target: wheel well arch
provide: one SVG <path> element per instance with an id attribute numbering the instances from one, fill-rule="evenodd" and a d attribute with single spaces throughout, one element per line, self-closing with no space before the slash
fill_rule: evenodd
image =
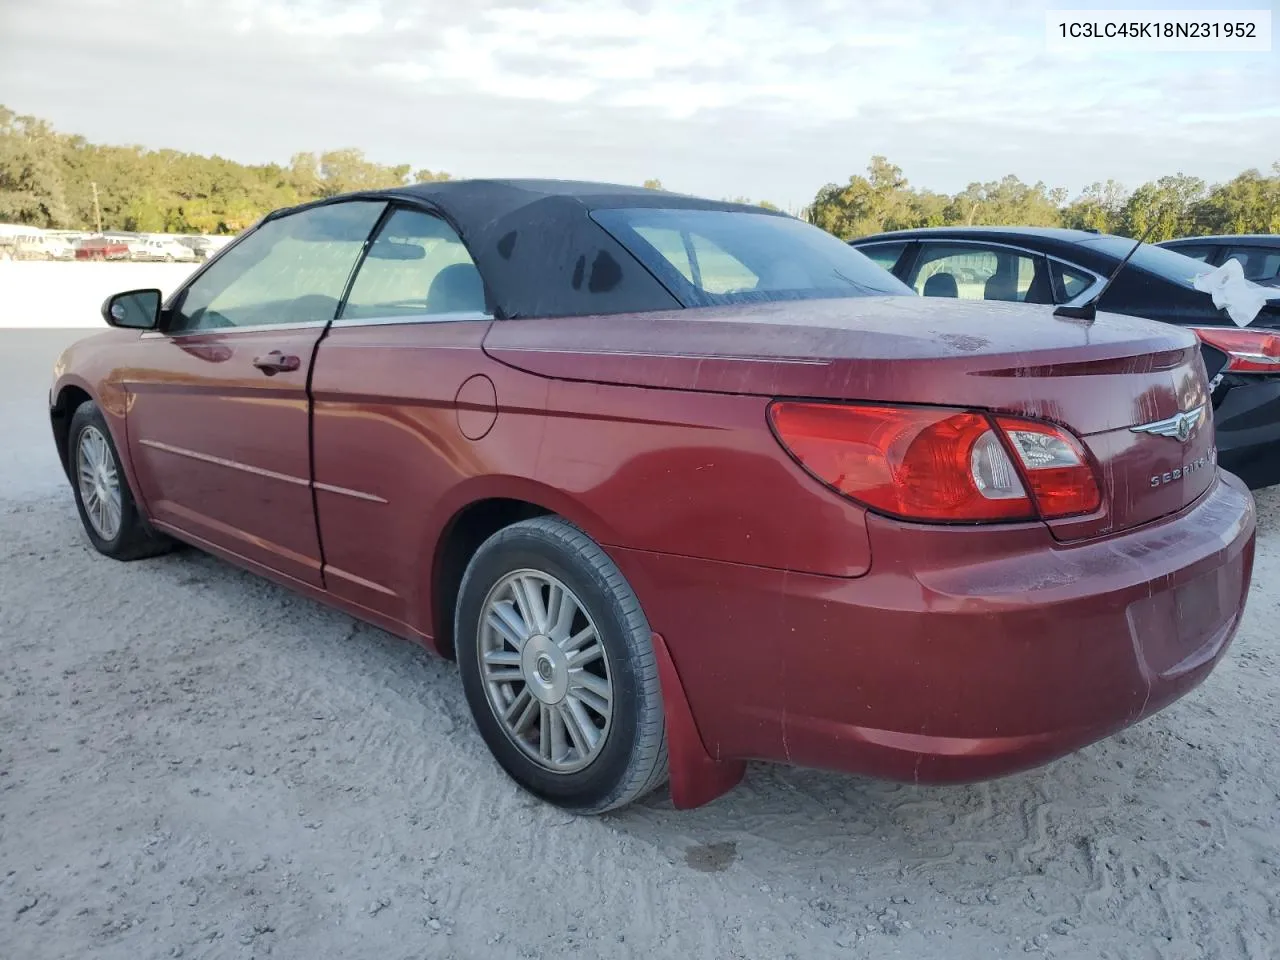
<path id="1" fill-rule="evenodd" d="M 445 526 L 437 544 L 431 585 L 433 634 L 438 652 L 450 660 L 456 657 L 454 630 L 454 611 L 461 582 L 467 566 L 481 544 L 499 530 L 518 522 L 540 516 L 553 515 L 554 511 L 540 504 L 518 498 L 490 497 L 470 503 L 455 513 Z"/>
<path id="2" fill-rule="evenodd" d="M 86 390 L 76 384 L 68 384 L 61 388 L 50 411 L 51 424 L 57 450 L 64 471 L 70 476 L 70 462 L 68 445 L 71 421 L 77 408 L 93 399 Z"/>

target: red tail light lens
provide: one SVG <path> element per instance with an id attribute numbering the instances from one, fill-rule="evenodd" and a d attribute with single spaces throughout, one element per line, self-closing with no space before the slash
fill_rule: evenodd
<path id="1" fill-rule="evenodd" d="M 1201 327 L 1192 328 L 1201 340 L 1227 354 L 1229 359 L 1226 371 L 1240 373 L 1263 373 L 1280 374 L 1280 332 L 1272 330 L 1255 330 L 1224 327 Z"/>
<path id="2" fill-rule="evenodd" d="M 998 425 L 984 414 L 947 408 L 876 405 L 852 405 L 780 401 L 769 407 L 770 420 L 781 443 L 808 472 L 840 493 L 877 511 L 908 519 L 947 522 L 969 522 L 1047 518 L 1092 512 L 1101 503 L 1097 483 L 1079 441 L 1058 427 L 1034 421 L 1002 417 Z"/>
<path id="3" fill-rule="evenodd" d="M 1062 428 L 1044 422 L 997 416 L 996 422 L 1003 431 L 1020 462 L 1023 472 L 1042 517 L 1053 518 L 1091 513 L 1100 506 L 1101 497 L 1096 478 L 1081 443 Z"/>

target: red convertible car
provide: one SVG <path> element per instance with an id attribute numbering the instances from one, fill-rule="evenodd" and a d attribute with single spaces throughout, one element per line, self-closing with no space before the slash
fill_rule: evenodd
<path id="1" fill-rule="evenodd" d="M 494 757 L 516 782 L 543 799 L 586 814 L 623 806 L 668 781 L 676 807 L 699 805 L 732 787 L 751 758 L 925 782 L 984 779 L 1037 765 L 1086 745 L 1160 709 L 1204 680 L 1231 641 L 1247 601 L 1256 526 L 1250 492 L 1216 464 L 1212 415 L 1198 341 L 1186 330 L 1130 317 L 1062 318 L 1038 306 L 921 298 L 859 252 L 815 227 L 768 210 L 633 188 L 557 181 L 456 181 L 340 196 L 267 215 L 162 303 L 159 290 L 122 292 L 103 304 L 110 330 L 75 343 L 58 361 L 50 396 L 53 433 L 90 542 L 110 558 L 140 559 L 185 541 L 457 660 L 472 714 Z"/>

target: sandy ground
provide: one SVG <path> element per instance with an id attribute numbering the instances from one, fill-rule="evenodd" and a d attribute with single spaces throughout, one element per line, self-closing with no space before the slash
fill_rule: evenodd
<path id="1" fill-rule="evenodd" d="M 100 558 L 86 544 L 52 449 L 43 404 L 51 361 L 74 331 L 0 331 L 0 816 L 0 956 L 8 960 L 198 958 L 682 958 L 985 960 L 1026 953 L 1052 958 L 1183 960 L 1280 957 L 1280 744 L 1276 626 L 1280 608 L 1280 493 L 1261 495 L 1262 528 L 1251 608 L 1231 654 L 1200 690 L 1142 725 L 1037 772 L 970 787 L 921 788 L 759 765 L 733 794 L 697 811 L 676 813 L 664 794 L 603 819 L 576 819 L 533 801 L 505 779 L 472 729 L 455 668 L 410 645 L 194 551 L 127 565 Z"/>

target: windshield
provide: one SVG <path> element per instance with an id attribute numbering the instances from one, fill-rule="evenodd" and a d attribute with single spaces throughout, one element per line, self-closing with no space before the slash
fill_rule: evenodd
<path id="1" fill-rule="evenodd" d="M 647 268 L 687 307 L 786 300 L 902 295 L 913 296 L 914 292 L 863 254 L 823 230 L 793 218 L 761 213 L 689 209 L 609 209 L 593 211 L 592 217 Z"/>
<path id="2" fill-rule="evenodd" d="M 1187 288 L 1193 289 L 1193 279 L 1198 275 L 1209 272 L 1214 268 L 1201 261 L 1170 249 L 1143 243 L 1132 256 L 1129 263 L 1143 270 Z M 1117 261 L 1125 256 L 1134 245 L 1134 240 L 1112 236 L 1081 241 L 1082 245 L 1090 247 L 1115 257 Z"/>

